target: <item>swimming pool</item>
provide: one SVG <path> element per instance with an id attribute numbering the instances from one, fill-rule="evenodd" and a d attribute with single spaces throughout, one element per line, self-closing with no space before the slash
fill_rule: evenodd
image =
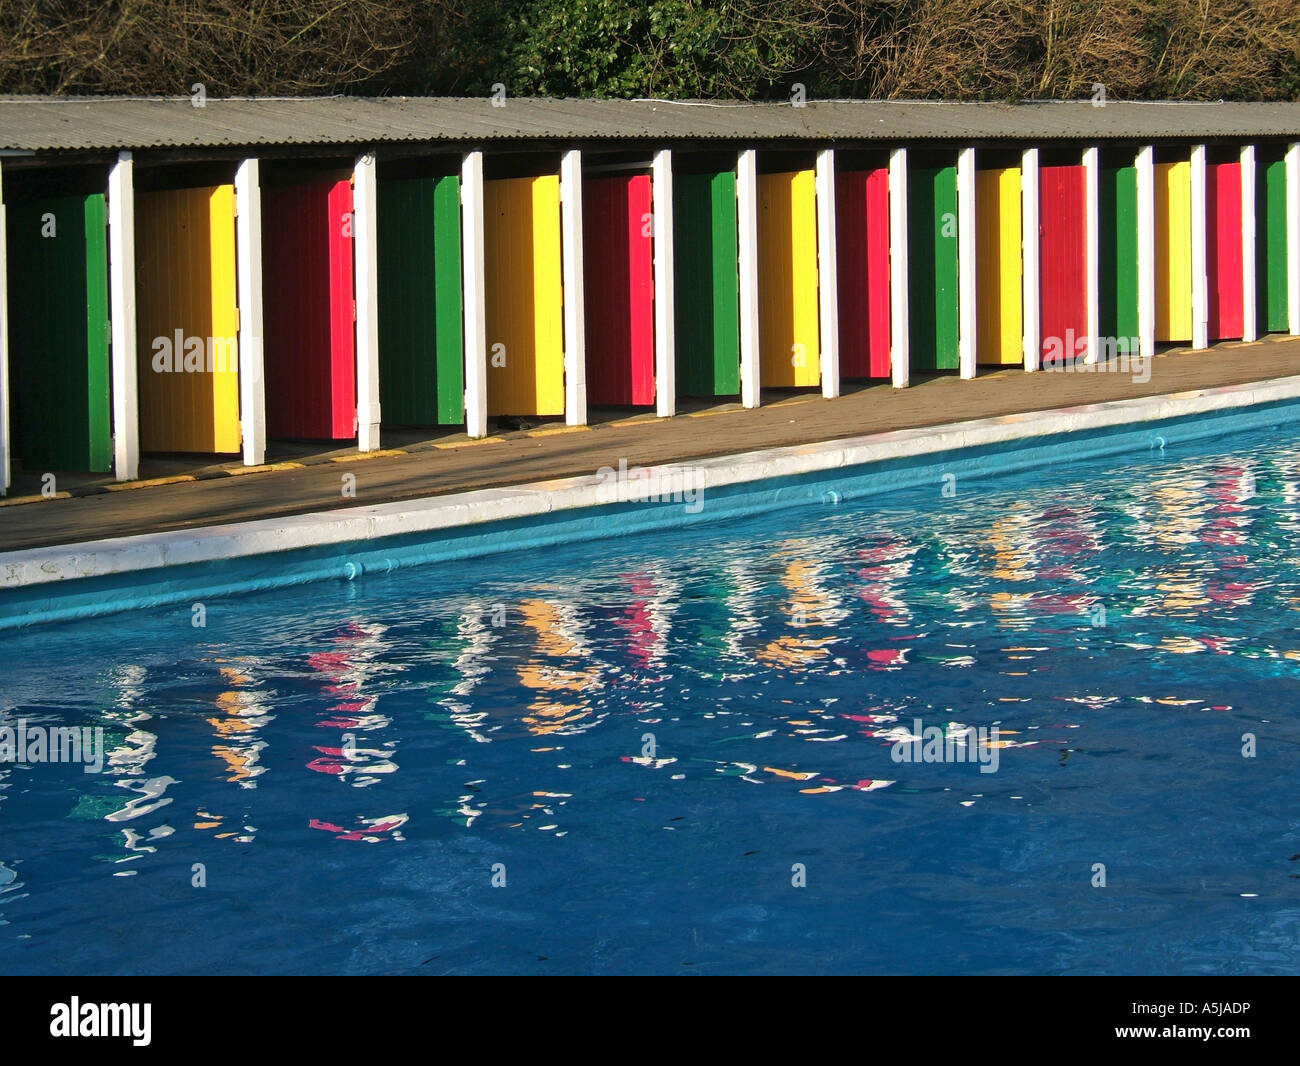
<path id="1" fill-rule="evenodd" d="M 974 474 L 843 503 L 830 494 L 803 506 L 602 542 L 563 543 L 485 558 L 208 601 L 200 629 L 188 603 L 6 633 L 0 728 L 102 727 L 107 756 L 100 774 L 69 763 L 0 764 L 0 970 L 7 972 L 707 973 L 720 972 L 1294 972 L 1300 964 L 1300 835 L 1296 811 L 1300 446 L 1281 428 L 996 476 Z M 918 727 L 999 727 L 996 773 L 970 761 L 897 762 L 894 755 Z"/>

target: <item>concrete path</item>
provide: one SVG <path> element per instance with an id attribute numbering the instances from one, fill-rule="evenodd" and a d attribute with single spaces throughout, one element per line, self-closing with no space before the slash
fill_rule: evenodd
<path id="1" fill-rule="evenodd" d="M 848 385 L 846 395 L 830 401 L 812 392 L 764 392 L 764 407 L 748 411 L 735 404 L 700 408 L 666 421 L 644 413 L 572 429 L 559 425 L 497 433 L 473 443 L 462 434 L 412 442 L 366 457 L 347 449 L 306 454 L 267 467 L 201 466 L 157 480 L 121 485 L 87 481 L 54 499 L 16 496 L 0 503 L 0 551 L 388 502 L 593 473 L 602 466 L 649 465 L 980 418 L 1273 379 L 1300 373 L 1300 338 L 1272 337 L 1251 344 L 1229 343 L 1200 353 L 1178 348 L 1156 356 L 1145 384 L 1115 372 L 1026 374 L 1018 369 L 983 368 L 978 379 L 964 382 L 949 374 L 916 381 L 907 390 L 893 390 L 888 384 Z M 355 477 L 355 496 L 342 494 L 346 474 Z"/>

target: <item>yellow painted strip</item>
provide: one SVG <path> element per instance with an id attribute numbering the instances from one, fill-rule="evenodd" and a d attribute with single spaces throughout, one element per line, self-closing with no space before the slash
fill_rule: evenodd
<path id="1" fill-rule="evenodd" d="M 816 386 L 820 380 L 819 354 L 818 283 L 815 183 L 814 171 L 809 170 L 758 176 L 759 217 L 758 224 L 761 383 L 775 387 Z"/>
<path id="2" fill-rule="evenodd" d="M 222 186 L 140 193 L 136 206 L 137 228 L 138 370 L 141 447 L 146 451 L 238 453 L 240 445 L 234 214 L 234 186 Z M 171 369 L 162 357 L 170 353 Z"/>
<path id="3" fill-rule="evenodd" d="M 607 427 L 619 427 L 638 426 L 652 424 L 661 420 L 660 416 L 653 414 L 645 414 L 607 422 L 602 424 Z"/>
<path id="4" fill-rule="evenodd" d="M 564 434 L 589 431 L 590 427 L 581 425 L 575 426 L 568 426 L 566 425 L 535 430 L 526 432 L 526 436 L 531 437 L 545 437 Z"/>
<path id="5" fill-rule="evenodd" d="M 559 182 L 555 174 L 537 177 L 494 180 L 485 183 L 486 307 L 488 338 L 488 415 L 551 415 L 564 413 L 564 369 Z"/>
<path id="6" fill-rule="evenodd" d="M 1191 162 L 1155 164 L 1155 234 L 1156 306 L 1155 337 L 1156 341 L 1189 341 L 1192 335 L 1191 218 Z"/>
<path id="7" fill-rule="evenodd" d="M 0 507 L 21 505 L 41 502 L 52 499 L 66 499 L 71 498 L 71 493 L 64 491 L 58 491 L 53 496 L 37 495 L 9 497 L 0 500 Z"/>
<path id="8" fill-rule="evenodd" d="M 409 454 L 405 450 L 397 449 L 388 449 L 340 456 L 328 457 L 327 461 L 335 463 L 350 463 L 382 458 L 401 456 Z"/>
<path id="9" fill-rule="evenodd" d="M 171 476 L 108 484 L 103 487 L 109 492 L 127 491 L 197 481 L 196 477 L 192 475 L 176 475 Z"/>
<path id="10" fill-rule="evenodd" d="M 1022 363 L 1022 250 L 1020 186 L 1021 172 L 1019 166 L 978 171 L 976 176 L 977 322 L 976 338 L 978 363 L 1017 364 Z"/>
<path id="11" fill-rule="evenodd" d="M 478 445 L 486 444 L 505 443 L 505 439 L 500 437 L 492 436 L 463 441 L 440 443 L 434 443 L 433 448 L 440 450 L 451 450 Z"/>

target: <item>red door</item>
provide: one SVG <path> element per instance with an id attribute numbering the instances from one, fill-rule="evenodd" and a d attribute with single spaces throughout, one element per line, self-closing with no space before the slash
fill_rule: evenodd
<path id="1" fill-rule="evenodd" d="M 1086 181 L 1083 165 L 1040 167 L 1040 294 L 1042 354 L 1044 358 L 1053 357 L 1082 358 L 1086 350 L 1087 326 L 1086 241 Z"/>
<path id="2" fill-rule="evenodd" d="M 1208 320 L 1209 339 L 1241 338 L 1244 328 L 1243 289 L 1241 175 L 1240 163 L 1206 164 L 1206 212 Z"/>
<path id="3" fill-rule="evenodd" d="M 842 171 L 836 176 L 836 222 L 841 375 L 846 378 L 890 377 L 890 274 L 888 169 L 879 168 L 865 171 Z"/>
<path id="4" fill-rule="evenodd" d="M 653 247 L 651 232 L 651 181 L 648 175 L 589 178 L 583 184 L 583 212 L 587 385 L 588 401 L 594 404 L 621 405 L 649 405 L 655 403 L 654 354 Z"/>
<path id="5" fill-rule="evenodd" d="M 263 191 L 263 254 L 264 340 L 267 434 L 272 438 L 345 439 L 355 435 L 355 371 L 351 185 L 347 179 L 306 185 L 266 187 Z"/>

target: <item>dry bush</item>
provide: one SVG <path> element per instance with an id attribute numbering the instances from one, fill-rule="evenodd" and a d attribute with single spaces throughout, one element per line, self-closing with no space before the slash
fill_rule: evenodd
<path id="1" fill-rule="evenodd" d="M 202 82 L 210 95 L 319 94 L 377 80 L 404 60 L 411 41 L 419 0 L 113 0 L 95 5 L 69 0 L 0 0 L 0 90 L 8 92 L 57 93 L 185 94 L 193 82 Z"/>
<path id="2" fill-rule="evenodd" d="M 1147 5 L 1154 20 L 1161 13 L 1167 20 L 1168 32 L 1159 55 L 1153 57 L 1151 80 L 1161 94 L 1170 98 L 1294 98 L 1300 88 L 1300 5 L 1291 0 L 1180 0 L 1170 3 Z"/>
<path id="3" fill-rule="evenodd" d="M 1300 6 L 1293 0 L 824 0 L 826 24 L 836 29 L 824 38 L 821 59 L 828 81 L 838 74 L 841 87 L 851 95 L 893 98 L 1080 98 L 1088 96 L 1094 83 L 1105 84 L 1109 98 L 1290 99 L 1300 91 Z"/>
<path id="4" fill-rule="evenodd" d="M 500 78 L 514 90 L 630 95 L 784 96 L 793 80 L 807 82 L 815 96 L 972 99 L 1083 98 L 1100 82 L 1111 99 L 1294 99 L 1300 96 L 1300 2 L 1296 0 L 726 0 L 375 0 L 26 0 L 0 0 L 0 92 L 182 94 L 201 81 L 210 95 L 477 92 Z"/>

